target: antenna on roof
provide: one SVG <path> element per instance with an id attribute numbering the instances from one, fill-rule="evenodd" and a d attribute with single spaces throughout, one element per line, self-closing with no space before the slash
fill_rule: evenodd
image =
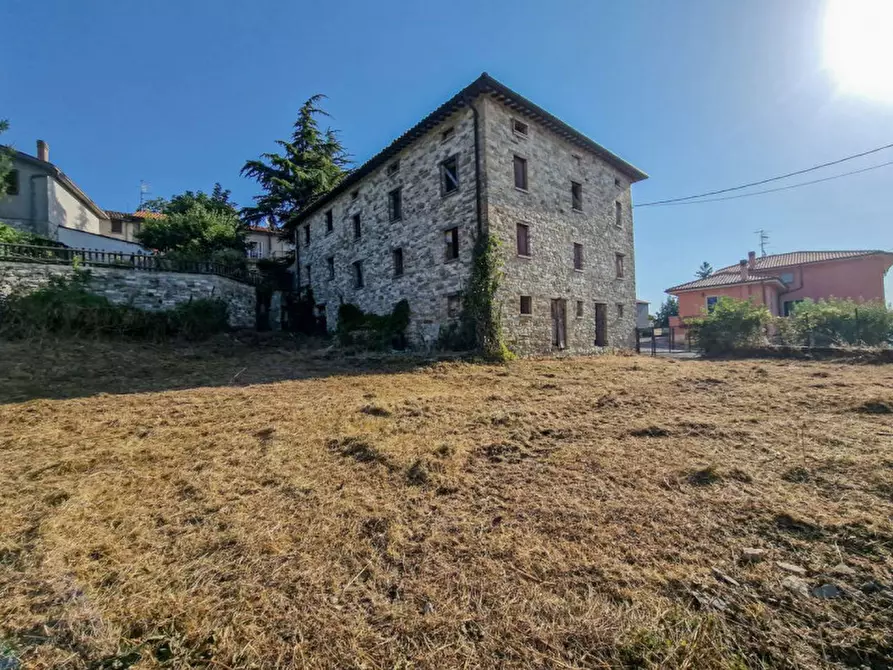
<path id="1" fill-rule="evenodd" d="M 769 231 L 762 229 L 755 231 L 759 238 L 759 244 L 761 252 L 761 256 L 764 257 L 766 256 L 766 248 L 769 242 Z"/>
<path id="2" fill-rule="evenodd" d="M 143 206 L 144 200 L 144 196 L 150 193 L 150 184 L 144 180 L 140 180 L 140 191 L 139 206 L 136 211 L 141 211 Z"/>

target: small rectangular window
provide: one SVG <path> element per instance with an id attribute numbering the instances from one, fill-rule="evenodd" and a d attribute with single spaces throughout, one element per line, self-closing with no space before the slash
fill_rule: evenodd
<path id="1" fill-rule="evenodd" d="M 521 295 L 520 298 L 520 315 L 532 315 L 532 300 L 531 296 L 525 296 Z"/>
<path id="2" fill-rule="evenodd" d="M 620 180 L 620 179 L 615 177 L 614 179 L 614 183 L 615 187 L 620 188 L 622 188 L 622 184 Z"/>
<path id="3" fill-rule="evenodd" d="M 442 132 L 441 137 L 441 141 L 446 141 L 450 139 L 454 136 L 455 132 L 455 127 L 449 127 Z"/>
<path id="4" fill-rule="evenodd" d="M 529 227 L 527 224 L 519 223 L 516 226 L 517 252 L 518 256 L 530 257 L 530 252 Z"/>
<path id="5" fill-rule="evenodd" d="M 577 301 L 576 304 L 576 317 L 581 319 L 584 315 L 584 305 L 583 301 Z"/>
<path id="6" fill-rule="evenodd" d="M 713 313 L 715 306 L 718 301 L 718 296 L 710 296 L 706 298 L 706 306 L 708 313 Z"/>
<path id="7" fill-rule="evenodd" d="M 579 243 L 574 243 L 573 249 L 574 257 L 574 270 L 583 270 L 583 245 Z"/>
<path id="8" fill-rule="evenodd" d="M 622 218 L 623 214 L 622 209 L 622 203 L 619 201 L 615 201 L 615 227 L 622 227 Z"/>
<path id="9" fill-rule="evenodd" d="M 328 276 L 329 280 L 335 280 L 335 262 L 334 257 L 328 257 L 327 262 Z"/>
<path id="10" fill-rule="evenodd" d="M 615 256 L 615 260 L 616 278 L 624 278 L 624 255 L 616 252 Z"/>
<path id="11" fill-rule="evenodd" d="M 458 226 L 445 231 L 444 235 L 445 247 L 445 259 L 448 260 L 458 259 L 459 255 L 459 231 Z"/>
<path id="12" fill-rule="evenodd" d="M 357 200 L 359 194 L 359 190 L 355 190 L 351 192 L 351 199 L 353 200 Z"/>
<path id="13" fill-rule="evenodd" d="M 794 273 L 789 272 L 787 273 L 782 273 L 778 276 L 782 282 L 787 285 L 793 284 L 794 280 Z"/>
<path id="14" fill-rule="evenodd" d="M 19 171 L 14 169 L 7 173 L 5 180 L 6 181 L 5 188 L 6 195 L 19 195 Z"/>
<path id="15" fill-rule="evenodd" d="M 452 318 L 459 317 L 461 310 L 461 295 L 457 293 L 447 296 L 447 311 L 448 317 Z"/>
<path id="16" fill-rule="evenodd" d="M 458 162 L 456 156 L 452 156 L 441 163 L 441 187 L 442 195 L 446 195 L 457 191 L 459 187 Z"/>
<path id="17" fill-rule="evenodd" d="M 139 234 L 141 230 L 141 223 L 137 222 L 134 222 L 132 226 L 132 232 L 135 236 Z"/>
<path id="18" fill-rule="evenodd" d="M 398 188 L 389 192 L 389 209 L 390 219 L 392 222 L 402 220 L 402 190 Z"/>
<path id="19" fill-rule="evenodd" d="M 394 176 L 399 172 L 400 168 L 400 161 L 398 160 L 392 163 L 388 166 L 387 171 L 388 176 Z"/>
<path id="20" fill-rule="evenodd" d="M 304 234 L 305 246 L 309 246 L 311 238 L 311 236 L 310 225 L 308 224 L 304 229 Z"/>
<path id="21" fill-rule="evenodd" d="M 577 211 L 582 211 L 583 207 L 583 195 L 582 184 L 575 182 L 571 182 L 572 208 Z"/>
<path id="22" fill-rule="evenodd" d="M 616 306 L 617 312 L 617 317 L 621 319 L 624 315 L 624 305 L 620 303 L 619 302 Z"/>
<path id="23" fill-rule="evenodd" d="M 397 277 L 404 275 L 404 263 L 403 248 L 398 248 L 393 250 L 392 254 L 393 260 L 394 276 Z"/>
<path id="24" fill-rule="evenodd" d="M 353 266 L 354 280 L 354 287 L 359 289 L 364 287 L 363 266 L 363 261 L 356 261 L 352 264 Z"/>
<path id="25" fill-rule="evenodd" d="M 330 210 L 326 211 L 325 215 L 326 229 L 326 234 L 333 232 L 333 212 L 330 208 Z"/>
<path id="26" fill-rule="evenodd" d="M 515 134 L 525 137 L 529 135 L 529 129 L 528 124 L 521 121 L 517 119 L 512 119 L 512 129 Z"/>
<path id="27" fill-rule="evenodd" d="M 117 219 L 113 219 L 111 222 L 111 232 L 114 234 L 119 234 L 123 233 L 123 224 L 121 220 Z"/>
<path id="28" fill-rule="evenodd" d="M 312 284 L 312 269 L 310 264 L 305 265 L 306 273 L 306 277 L 307 283 L 308 285 Z"/>
<path id="29" fill-rule="evenodd" d="M 515 187 L 524 191 L 528 190 L 527 159 L 518 156 L 514 156 L 513 165 L 514 163 L 514 179 Z"/>
<path id="30" fill-rule="evenodd" d="M 354 239 L 360 239 L 362 235 L 361 220 L 361 215 L 358 213 L 352 216 L 353 228 Z"/>

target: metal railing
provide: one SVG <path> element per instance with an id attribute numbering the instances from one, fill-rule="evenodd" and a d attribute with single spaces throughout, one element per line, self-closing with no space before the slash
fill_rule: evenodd
<path id="1" fill-rule="evenodd" d="M 4 243 L 0 243 L 0 261 L 69 265 L 76 264 L 87 267 L 100 267 L 153 272 L 174 272 L 198 274 L 212 274 L 254 285 L 261 283 L 261 276 L 255 271 L 240 266 L 228 265 L 202 260 L 198 261 L 171 259 L 164 256 L 73 248 Z"/>

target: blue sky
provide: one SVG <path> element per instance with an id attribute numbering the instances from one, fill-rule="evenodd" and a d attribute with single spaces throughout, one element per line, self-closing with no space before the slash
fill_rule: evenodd
<path id="1" fill-rule="evenodd" d="M 238 174 L 243 161 L 273 148 L 273 140 L 287 135 L 300 103 L 315 92 L 326 93 L 333 124 L 358 162 L 365 160 L 485 70 L 651 175 L 633 189 L 636 203 L 688 195 L 786 172 L 893 142 L 893 104 L 842 94 L 823 64 L 822 33 L 824 3 L 817 0 L 540 1 L 360 2 L 319 3 L 254 0 L 118 1 L 4 0 L 0 9 L 3 38 L 0 42 L 0 115 L 13 125 L 4 138 L 30 154 L 38 137 L 49 142 L 52 159 L 104 208 L 132 211 L 138 202 L 140 178 L 150 182 L 153 195 L 165 196 L 188 189 L 210 189 L 215 180 L 232 190 L 237 202 L 248 203 L 256 189 Z M 893 167 L 779 194 L 698 205 L 635 210 L 638 294 L 656 304 L 664 298 L 663 288 L 689 279 L 703 259 L 718 267 L 734 263 L 757 245 L 756 228 L 771 230 L 770 252 L 810 249 L 893 247 Z M 812 175 L 823 176 L 893 160 L 893 150 Z"/>

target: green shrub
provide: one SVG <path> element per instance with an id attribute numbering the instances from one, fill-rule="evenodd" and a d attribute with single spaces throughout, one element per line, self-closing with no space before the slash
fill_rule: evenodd
<path id="1" fill-rule="evenodd" d="M 408 302 L 404 299 L 396 303 L 391 313 L 383 315 L 365 313 L 355 305 L 348 303 L 339 305 L 337 334 L 341 344 L 347 346 L 358 346 L 374 349 L 384 349 L 391 348 L 402 349 L 406 347 L 406 331 L 410 318 L 410 310 Z"/>
<path id="2" fill-rule="evenodd" d="M 794 307 L 793 314 L 786 319 L 778 319 L 782 339 L 787 344 L 820 346 L 881 346 L 889 344 L 893 341 L 893 312 L 880 301 L 858 303 L 852 300 L 832 299 L 818 301 L 806 300 Z"/>
<path id="3" fill-rule="evenodd" d="M 77 336 L 98 336 L 160 340 L 178 336 L 190 339 L 202 339 L 227 328 L 227 304 L 219 300 L 201 299 L 181 304 L 169 311 L 144 311 L 128 305 L 114 305 L 105 298 L 88 292 L 89 272 L 76 270 L 72 277 L 52 277 L 47 286 L 31 293 L 10 295 L 0 306 L 0 336 L 12 339 L 19 339 L 50 334 Z"/>
<path id="4" fill-rule="evenodd" d="M 770 313 L 766 307 L 756 305 L 747 300 L 737 300 L 722 296 L 714 306 L 713 311 L 703 317 L 688 321 L 700 350 L 709 355 L 728 353 L 735 350 L 765 343 L 765 329 L 771 319 Z"/>
<path id="5" fill-rule="evenodd" d="M 216 299 L 206 299 L 202 298 L 179 304 L 167 313 L 169 334 L 184 337 L 191 340 L 201 340 L 228 329 L 228 306 L 224 301 Z"/>
<path id="6" fill-rule="evenodd" d="M 0 222 L 0 243 L 6 244 L 45 246 L 60 247 L 65 246 L 56 241 L 42 237 L 32 233 L 21 231 L 4 223 Z M 19 253 L 25 254 L 27 250 L 21 250 Z M 33 252 L 26 255 L 33 255 Z"/>

